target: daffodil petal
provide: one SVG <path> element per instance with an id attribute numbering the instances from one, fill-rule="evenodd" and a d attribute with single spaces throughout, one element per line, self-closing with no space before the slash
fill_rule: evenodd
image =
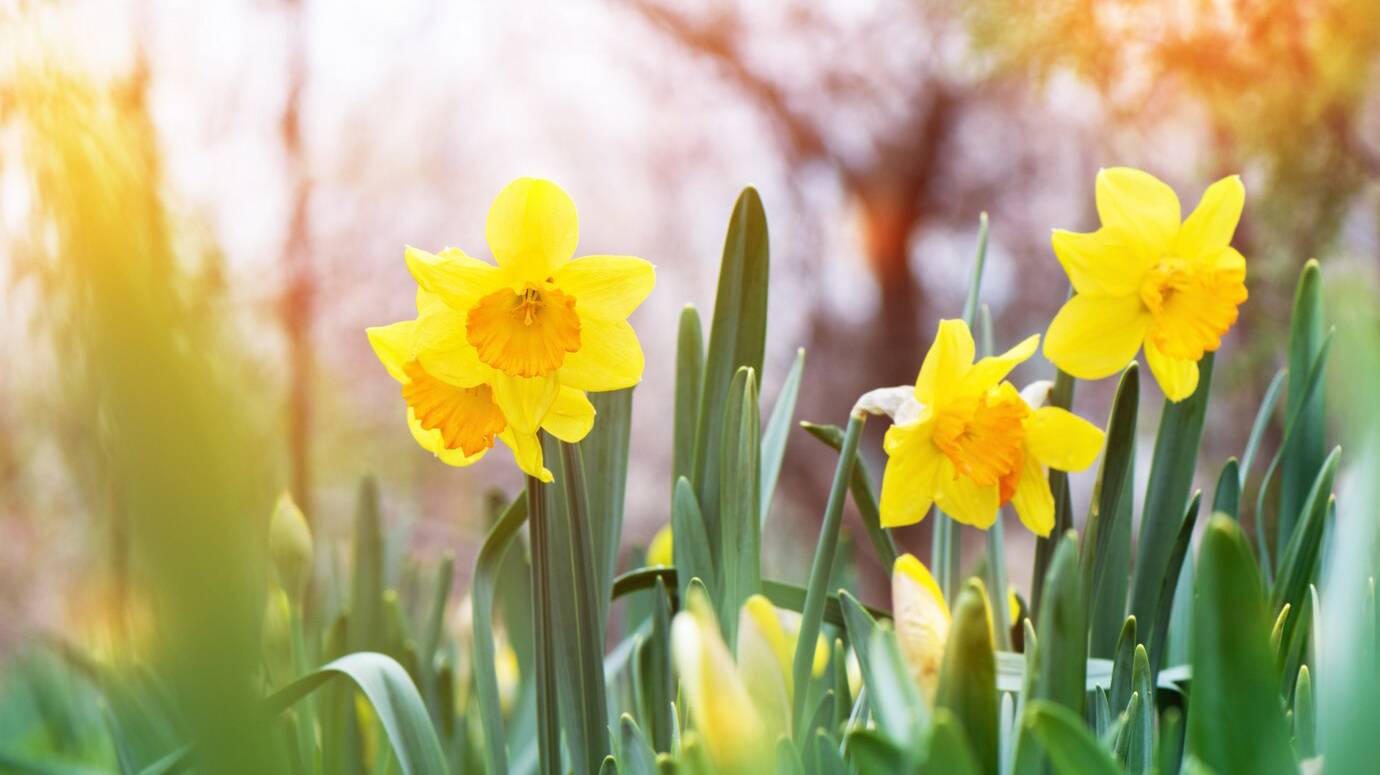
<path id="1" fill-rule="evenodd" d="M 462 467 L 470 465 L 482 458 L 487 451 L 487 447 L 472 455 L 466 456 L 461 449 L 449 449 L 445 446 L 442 432 L 438 429 L 424 429 L 411 407 L 407 407 L 407 423 L 413 437 L 420 446 L 427 451 L 432 453 L 445 464 L 457 467 Z"/>
<path id="2" fill-rule="evenodd" d="M 1056 407 L 1041 407 L 1024 420 L 1028 452 L 1043 465 L 1063 471 L 1081 471 L 1092 465 L 1101 451 L 1105 436 L 1102 430 L 1092 423 L 1066 410 Z"/>
<path id="3" fill-rule="evenodd" d="M 937 487 L 936 480 L 944 457 L 929 440 L 928 426 L 892 426 L 886 434 L 885 447 L 889 456 L 884 470 L 880 508 L 881 526 L 886 527 L 898 527 L 917 523 L 925 518 L 932 504 Z"/>
<path id="4" fill-rule="evenodd" d="M 509 376 L 495 371 L 492 383 L 495 401 L 503 413 L 508 425 L 520 434 L 534 434 L 542 424 L 559 394 L 560 383 L 553 376 L 525 378 Z"/>
<path id="5" fill-rule="evenodd" d="M 1111 168 L 1101 170 L 1097 175 L 1095 189 L 1097 209 L 1104 228 L 1109 228 L 1127 235 L 1128 243 L 1143 257 L 1154 258 L 1164 254 L 1171 245 L 1180 227 L 1181 215 L 1179 200 L 1170 187 L 1150 174 L 1133 168 Z"/>
<path id="6" fill-rule="evenodd" d="M 552 473 L 545 467 L 541 444 L 535 434 L 517 431 L 511 425 L 497 436 L 506 444 L 512 451 L 516 464 L 525 473 L 547 483 L 554 481 Z"/>
<path id="7" fill-rule="evenodd" d="M 1037 536 L 1047 537 L 1053 528 L 1055 519 L 1055 504 L 1048 481 L 1045 467 L 1032 455 L 1027 455 L 1011 503 L 1024 526 Z"/>
<path id="8" fill-rule="evenodd" d="M 1099 379 L 1117 372 L 1133 359 L 1152 320 L 1137 297 L 1096 297 L 1077 294 L 1066 302 L 1051 322 L 1044 341 L 1044 355 L 1062 370 L 1079 379 Z"/>
<path id="9" fill-rule="evenodd" d="M 655 285 L 655 269 L 651 263 L 643 259 L 630 256 L 600 255 L 579 257 L 561 266 L 553 275 L 554 284 L 563 292 L 575 298 L 577 312 L 581 317 L 615 321 L 626 319 L 649 295 Z"/>
<path id="10" fill-rule="evenodd" d="M 915 386 L 915 397 L 921 403 L 931 405 L 941 403 L 951 389 L 958 385 L 972 367 L 975 351 L 974 341 L 967 325 L 961 319 L 941 320 L 933 343 L 924 358 Z"/>
<path id="11" fill-rule="evenodd" d="M 495 290 L 503 284 L 503 274 L 498 267 L 467 255 L 458 249 L 448 248 L 437 255 L 409 246 L 405 250 L 405 260 L 411 273 L 421 289 L 438 296 L 451 306 L 462 311 L 469 309 L 481 297 Z"/>
<path id="12" fill-rule="evenodd" d="M 404 365 L 413 358 L 414 343 L 416 338 L 416 321 L 408 320 L 385 326 L 366 328 L 366 333 L 374 352 L 391 376 L 400 382 L 406 381 L 407 377 L 404 371 Z"/>
<path id="13" fill-rule="evenodd" d="M 572 256 L 578 242 L 578 219 L 574 203 L 564 190 L 550 181 L 524 177 L 513 181 L 500 192 L 491 207 L 486 222 L 486 238 L 500 266 L 514 271 L 529 282 L 540 282 L 553 273 Z"/>
<path id="14" fill-rule="evenodd" d="M 938 486 L 935 498 L 935 505 L 956 521 L 986 530 L 994 523 L 999 505 L 999 491 L 997 485 L 982 486 L 967 476 L 958 475 L 952 463 L 945 457 L 937 478 Z"/>
<path id="15" fill-rule="evenodd" d="M 596 411 L 593 405 L 582 391 L 562 385 L 541 426 L 545 430 L 557 438 L 568 443 L 576 443 L 583 439 L 593 427 Z"/>
<path id="16" fill-rule="evenodd" d="M 1151 340 L 1147 339 L 1145 343 L 1145 352 L 1147 364 L 1169 401 L 1177 402 L 1189 397 L 1195 392 L 1199 377 L 1198 363 L 1192 360 L 1173 358 L 1164 354 Z"/>
<path id="17" fill-rule="evenodd" d="M 1107 296 L 1123 296 L 1137 293 L 1145 272 L 1153 258 L 1130 244 L 1126 234 L 1117 230 L 1104 228 L 1091 233 L 1078 233 L 1056 229 L 1051 236 L 1052 247 L 1076 292 L 1080 294 Z"/>
<path id="18" fill-rule="evenodd" d="M 1183 258 L 1199 259 L 1211 256 L 1229 245 L 1239 222 L 1244 205 L 1245 192 L 1240 176 L 1232 175 L 1213 183 L 1204 193 L 1198 205 L 1184 222 L 1178 234 L 1175 244 L 1175 253 Z"/>
<path id="19" fill-rule="evenodd" d="M 596 392 L 621 389 L 634 386 L 641 380 L 644 367 L 644 356 L 636 334 L 627 320 L 609 321 L 597 319 L 581 319 L 580 349 L 568 355 L 559 373 L 562 383 L 579 389 Z"/>
<path id="20" fill-rule="evenodd" d="M 493 380 L 496 370 L 479 360 L 478 353 L 465 337 L 465 314 L 442 303 L 425 303 L 424 294 L 419 294 L 422 310 L 416 323 L 416 358 L 427 372 L 440 379 L 458 387 L 470 387 Z"/>
<path id="21" fill-rule="evenodd" d="M 1013 368 L 1031 357 L 1038 348 L 1040 336 L 1036 333 L 1000 355 L 986 357 L 977 362 L 963 379 L 963 391 L 976 391 L 985 390 L 1001 382 Z"/>

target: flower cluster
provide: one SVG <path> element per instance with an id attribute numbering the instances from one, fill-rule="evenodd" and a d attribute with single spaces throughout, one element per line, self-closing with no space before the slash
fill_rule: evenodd
<path id="1" fill-rule="evenodd" d="M 1075 291 L 1050 324 L 1043 353 L 1064 372 L 1079 379 L 1099 379 L 1121 371 L 1143 347 L 1148 365 L 1170 402 L 1189 398 L 1197 388 L 1199 359 L 1218 348 L 1246 297 L 1244 257 L 1229 245 L 1244 207 L 1244 189 L 1238 176 L 1227 177 L 1209 187 L 1195 211 L 1181 223 L 1179 201 L 1169 187 L 1146 172 L 1118 167 L 1098 173 L 1095 198 L 1102 227 L 1085 235 L 1056 229 L 1052 246 Z M 914 388 L 887 388 L 862 397 L 860 409 L 892 415 L 894 423 L 885 437 L 886 465 L 880 508 L 882 525 L 895 527 L 921 521 L 933 504 L 959 522 L 985 529 L 993 524 L 1000 506 L 1011 502 L 1023 523 L 1036 535 L 1047 536 L 1054 525 L 1054 505 L 1046 470 L 1082 471 L 1094 462 L 1104 442 L 1101 429 L 1061 408 L 1044 406 L 1049 383 L 1037 383 L 1020 392 L 1004 377 L 1036 351 L 1039 339 L 1035 334 L 1003 354 L 976 361 L 973 338 L 963 321 L 944 320 L 924 359 Z"/>

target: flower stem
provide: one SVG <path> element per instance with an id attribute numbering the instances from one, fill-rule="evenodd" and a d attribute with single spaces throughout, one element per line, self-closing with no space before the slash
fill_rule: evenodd
<path id="1" fill-rule="evenodd" d="M 540 770 L 545 775 L 557 775 L 561 773 L 560 748 L 560 731 L 555 683 L 555 667 L 551 652 L 550 551 L 546 507 L 542 483 L 539 479 L 528 475 L 526 482 L 529 519 L 533 608 L 533 633 L 535 648 L 535 668 L 537 712 L 537 729 Z"/>
<path id="2" fill-rule="evenodd" d="M 816 553 L 813 560 L 802 613 L 800 629 L 793 660 L 793 722 L 797 740 L 804 740 L 810 723 L 805 707 L 814 656 L 830 582 L 830 574 L 834 566 L 842 515 L 861 433 L 866 417 L 863 412 L 854 412 L 849 419 L 829 495 Z"/>

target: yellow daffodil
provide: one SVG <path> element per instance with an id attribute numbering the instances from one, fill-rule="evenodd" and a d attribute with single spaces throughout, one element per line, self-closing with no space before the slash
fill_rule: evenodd
<path id="1" fill-rule="evenodd" d="M 1130 168 L 1103 169 L 1096 178 L 1096 202 L 1102 228 L 1089 234 L 1055 230 L 1051 243 L 1076 292 L 1051 322 L 1044 345 L 1045 355 L 1063 371 L 1081 379 L 1098 379 L 1118 372 L 1144 347 L 1147 364 L 1170 401 L 1179 401 L 1193 394 L 1198 383 L 1198 362 L 1205 353 L 1215 351 L 1237 318 L 1239 305 L 1247 299 L 1245 258 L 1230 245 L 1244 205 L 1244 186 L 1236 175 L 1212 183 L 1191 215 L 1181 223 L 1180 202 L 1171 188 L 1148 173 Z"/>
<path id="2" fill-rule="evenodd" d="M 986 529 L 994 523 L 999 506 L 1011 502 L 1025 526 L 1038 535 L 1047 536 L 1054 523 L 1054 502 L 1047 480 L 1047 468 L 1076 472 L 1091 465 L 1102 447 L 1103 433 L 1096 426 L 1061 408 L 1039 406 L 1044 402 L 1019 392 L 1005 378 L 1014 367 L 1034 354 L 1039 336 L 1032 336 L 1003 354 L 974 361 L 975 346 L 967 325 L 959 320 L 943 320 L 922 365 L 914 388 L 886 388 L 863 397 L 858 403 L 863 409 L 891 414 L 894 423 L 885 436 L 884 447 L 889 457 L 884 473 L 880 510 L 883 527 L 897 527 L 923 520 L 933 503 L 957 521 Z"/>
<path id="3" fill-rule="evenodd" d="M 435 317 L 447 314 L 444 306 L 434 294 L 418 292 L 419 319 L 368 329 L 368 336 L 378 358 L 402 387 L 402 395 L 407 407 L 407 423 L 417 443 L 447 464 L 464 467 L 481 459 L 497 438 L 511 448 L 518 466 L 525 472 L 544 481 L 552 481 L 552 475 L 543 465 L 542 448 L 535 431 L 539 428 L 566 442 L 577 442 L 591 430 L 596 412 L 582 391 L 559 385 L 554 399 L 533 427 L 513 423 L 497 402 L 494 389 L 482 373 L 450 370 L 439 374 L 422 365 L 423 350 L 432 344 L 424 337 L 436 328 Z"/>
<path id="4" fill-rule="evenodd" d="M 951 615 L 938 584 L 923 563 L 911 554 L 903 554 L 895 560 L 892 577 L 892 605 L 897 638 L 912 675 L 925 692 L 932 697 L 937 685 L 951 621 Z"/>
<path id="5" fill-rule="evenodd" d="M 671 525 L 667 523 L 654 536 L 647 549 L 646 562 L 648 566 L 670 566 L 674 564 L 673 549 L 673 537 Z"/>
<path id="6" fill-rule="evenodd" d="M 765 771 L 772 763 L 771 753 L 774 739 L 767 735 L 767 726 L 735 662 L 721 636 L 715 614 L 709 601 L 697 587 L 690 587 L 685 608 L 675 616 L 672 625 L 672 653 L 691 722 L 702 738 L 706 750 L 718 769 L 726 773 L 752 773 Z"/>
<path id="7" fill-rule="evenodd" d="M 740 611 L 737 645 L 737 661 L 739 672 L 765 723 L 769 737 L 774 738 L 782 734 L 791 734 L 790 720 L 794 692 L 793 661 L 799 634 L 801 615 L 797 612 L 778 609 L 762 594 L 750 596 Z M 831 652 L 829 640 L 821 633 L 817 639 L 811 668 L 813 677 L 821 677 L 828 668 Z"/>
<path id="8" fill-rule="evenodd" d="M 435 255 L 409 246 L 405 259 L 420 288 L 441 303 L 427 306 L 417 323 L 417 362 L 426 373 L 455 387 L 485 386 L 467 399 L 489 422 L 476 425 L 476 437 L 498 432 L 497 415 L 517 434 L 532 436 L 563 396 L 562 387 L 585 391 L 607 391 L 635 386 L 643 373 L 644 357 L 636 335 L 626 319 L 653 289 L 655 274 L 651 263 L 631 256 L 597 255 L 571 259 L 579 237 L 575 205 L 564 191 L 549 181 L 521 177 L 502 190 L 489 210 L 485 234 L 498 265 L 474 258 L 453 247 Z"/>

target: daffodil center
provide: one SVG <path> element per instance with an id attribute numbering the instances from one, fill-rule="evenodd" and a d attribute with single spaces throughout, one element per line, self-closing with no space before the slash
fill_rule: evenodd
<path id="1" fill-rule="evenodd" d="M 424 430 L 439 430 L 446 449 L 460 449 L 465 456 L 471 456 L 493 446 L 494 436 L 506 429 L 506 418 L 493 399 L 491 389 L 486 383 L 470 388 L 457 387 L 431 376 L 417 361 L 411 361 L 403 367 L 408 380 L 402 385 L 402 394 L 413 415 Z"/>
<path id="2" fill-rule="evenodd" d="M 933 442 L 952 462 L 958 475 L 965 476 L 982 486 L 1000 485 L 1002 502 L 1008 501 L 1014 492 L 1024 461 L 1025 430 L 1023 420 L 1031 411 L 1013 390 L 1008 394 L 996 387 L 984 394 L 957 399 L 937 413 Z"/>
<path id="3" fill-rule="evenodd" d="M 567 354 L 580 349 L 580 319 L 575 309 L 575 299 L 555 288 L 530 285 L 520 290 L 505 288 L 484 296 L 469 310 L 466 320 L 466 338 L 476 348 L 480 360 L 509 376 L 534 377 L 551 374 L 561 367 Z"/>
<path id="4" fill-rule="evenodd" d="M 1154 321 L 1147 336 L 1163 354 L 1176 359 L 1198 360 L 1207 352 L 1216 350 L 1220 344 L 1220 338 L 1236 322 L 1238 306 L 1246 299 L 1244 276 L 1238 272 L 1214 269 L 1209 263 L 1165 256 L 1147 271 L 1139 289 L 1140 299 Z"/>

